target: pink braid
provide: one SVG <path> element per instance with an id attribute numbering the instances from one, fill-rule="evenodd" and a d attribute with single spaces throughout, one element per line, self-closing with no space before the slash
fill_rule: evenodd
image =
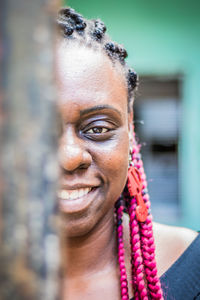
<path id="1" fill-rule="evenodd" d="M 123 237 L 123 223 L 122 225 L 123 217 L 123 213 L 124 207 L 123 203 L 121 199 L 119 199 L 116 204 L 115 206 L 116 210 L 116 215 L 117 231 L 118 251 L 118 258 L 120 271 L 120 275 L 121 295 L 121 299 L 124 300 L 129 300 L 128 287 L 127 276 L 125 264 L 124 248 Z"/>
<path id="2" fill-rule="evenodd" d="M 128 213 L 129 211 L 130 221 L 130 230 L 131 252 L 132 274 L 133 285 L 134 289 L 134 299 L 138 300 L 142 299 L 144 300 L 148 300 L 147 291 L 145 284 L 144 277 L 144 272 L 143 259 L 141 250 L 141 246 L 139 228 L 138 222 L 136 218 L 136 212 L 135 214 L 136 204 L 137 206 L 136 199 L 132 198 L 130 203 Z"/>
<path id="3" fill-rule="evenodd" d="M 157 274 L 157 268 L 155 258 L 155 247 L 153 234 L 152 217 L 149 213 L 146 221 L 144 223 L 140 223 L 140 229 L 141 249 L 142 255 L 144 262 L 144 266 L 145 274 L 150 295 L 151 295 L 151 299 L 163 299 L 163 295 L 161 287 L 160 281 Z M 134 134 L 134 140 L 133 161 L 134 165 L 138 170 L 140 172 L 143 183 L 143 199 L 148 209 L 150 208 L 149 196 L 146 192 L 147 187 L 146 176 L 144 172 L 143 163 L 141 159 L 140 150 L 140 146 L 136 142 Z"/>
<path id="4" fill-rule="evenodd" d="M 131 254 L 132 276 L 132 281 L 134 292 L 134 300 L 155 300 L 157 299 L 164 300 L 160 282 L 157 273 L 157 268 L 155 258 L 155 249 L 152 224 L 152 217 L 150 213 L 145 222 L 138 222 L 136 215 L 136 205 L 137 207 L 136 199 L 130 197 L 126 186 L 123 192 L 124 199 L 126 202 L 126 206 L 130 219 L 130 232 Z M 122 221 L 123 211 L 125 208 L 121 198 L 116 203 L 116 218 L 118 242 L 118 256 L 120 271 L 121 294 L 122 300 L 129 300 L 127 278 L 125 264 L 124 254 L 123 231 Z M 148 209 L 150 208 L 149 196 L 147 192 L 147 184 L 140 153 L 140 148 L 135 139 L 135 133 L 134 135 L 134 145 L 132 157 L 132 163 L 140 173 L 143 184 L 143 199 Z M 146 284 L 144 283 L 146 278 Z"/>

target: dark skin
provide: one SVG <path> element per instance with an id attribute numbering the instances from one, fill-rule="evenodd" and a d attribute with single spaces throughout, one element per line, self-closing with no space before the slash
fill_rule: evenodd
<path id="1" fill-rule="evenodd" d="M 59 158 L 62 171 L 59 204 L 61 213 L 63 238 L 63 259 L 67 261 L 67 266 L 64 279 L 63 290 L 63 299 L 83 300 L 98 299 L 112 300 L 120 299 L 119 269 L 117 259 L 116 237 L 113 211 L 114 203 L 121 193 L 126 182 L 128 166 L 128 155 L 131 142 L 130 138 L 132 130 L 132 111 L 128 112 L 127 105 L 127 89 L 122 67 L 118 63 L 114 66 L 104 53 L 83 47 L 75 43 L 67 46 L 65 41 L 61 41 L 57 49 L 57 73 L 59 96 L 58 105 L 62 121 L 62 135 L 60 139 Z M 160 275 L 168 269 L 194 238 L 197 234 L 184 229 L 176 231 L 168 226 L 155 225 L 155 235 L 157 250 L 158 271 Z M 128 220 L 125 220 L 125 245 L 127 266 L 129 266 L 129 243 Z M 176 239 L 176 244 L 170 250 L 170 246 L 166 247 L 171 238 Z M 130 268 L 127 268 L 129 279 L 130 277 Z M 134 295 L 130 289 L 130 297 Z"/>

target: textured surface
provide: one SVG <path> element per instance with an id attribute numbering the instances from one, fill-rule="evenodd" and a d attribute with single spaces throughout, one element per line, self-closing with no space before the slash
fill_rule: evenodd
<path id="1" fill-rule="evenodd" d="M 55 100 L 53 60 L 54 4 L 50 1 L 40 0 L 1 1 L 0 7 L 1 15 L 1 49 L 0 53 L 2 77 L 1 76 L 0 120 L 1 126 L 0 139 L 0 159 L 1 163 L 0 188 L 0 227 L 0 300 L 7 300 L 13 299 L 18 300 L 32 299 L 37 300 L 41 299 L 52 300 L 58 299 L 58 289 L 59 239 L 55 232 L 56 208 L 56 185 L 58 170 L 57 166 L 56 145 L 57 141 Z"/>

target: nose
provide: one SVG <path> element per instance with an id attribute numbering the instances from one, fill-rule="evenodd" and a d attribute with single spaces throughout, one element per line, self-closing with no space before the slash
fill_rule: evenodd
<path id="1" fill-rule="evenodd" d="M 85 142 L 81 141 L 78 141 L 78 139 L 75 139 L 70 133 L 70 136 L 65 135 L 62 139 L 61 143 L 59 147 L 59 162 L 61 167 L 66 171 L 70 172 L 74 171 L 78 169 L 85 169 L 89 167 L 91 165 L 92 159 L 91 155 L 88 151 L 84 146 L 83 143 Z"/>

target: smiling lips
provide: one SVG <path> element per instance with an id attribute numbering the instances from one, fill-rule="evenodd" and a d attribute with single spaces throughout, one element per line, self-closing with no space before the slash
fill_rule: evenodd
<path id="1" fill-rule="evenodd" d="M 74 214 L 84 212 L 94 203 L 95 203 L 96 198 L 98 198 L 99 185 L 90 186 L 84 185 L 85 186 L 79 185 L 75 186 L 72 187 L 74 188 L 67 186 L 62 186 L 58 192 L 57 194 L 58 196 L 58 200 L 60 211 L 67 214 Z"/>
<path id="2" fill-rule="evenodd" d="M 58 193 L 58 197 L 63 200 L 73 200 L 78 199 L 88 194 L 92 189 L 93 188 L 90 187 L 86 188 L 81 188 L 73 190 L 60 190 Z"/>

